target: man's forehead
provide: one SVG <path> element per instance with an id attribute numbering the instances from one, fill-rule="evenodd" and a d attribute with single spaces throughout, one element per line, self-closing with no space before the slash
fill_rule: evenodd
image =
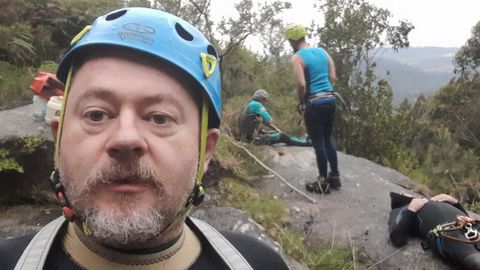
<path id="1" fill-rule="evenodd" d="M 170 91 L 164 91 L 157 93 L 146 93 L 137 99 L 143 104 L 141 105 L 146 106 L 160 103 L 164 103 L 174 105 L 178 107 L 182 106 L 184 100 L 180 100 L 179 95 L 174 93 Z M 90 89 L 86 89 L 78 98 L 79 101 L 83 101 L 87 102 L 91 100 L 97 99 L 109 101 L 119 101 L 119 97 L 117 91 L 114 89 L 98 88 L 94 88 Z"/>
<path id="2" fill-rule="evenodd" d="M 72 83 L 73 83 L 78 72 L 86 63 L 98 62 L 107 59 L 114 59 L 121 60 L 145 66 L 161 71 L 169 76 L 183 87 L 193 99 L 197 106 L 200 108 L 202 97 L 202 90 L 199 84 L 187 73 L 171 63 L 152 56 L 145 53 L 138 52 L 133 50 L 115 47 L 106 47 L 102 50 L 87 50 L 79 54 L 79 58 L 75 61 L 73 70 Z"/>

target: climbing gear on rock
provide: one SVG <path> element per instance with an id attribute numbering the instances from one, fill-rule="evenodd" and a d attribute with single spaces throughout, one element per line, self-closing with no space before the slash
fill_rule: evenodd
<path id="1" fill-rule="evenodd" d="M 432 236 L 436 238 L 444 238 L 465 243 L 480 243 L 480 236 L 478 232 L 478 228 L 480 225 L 480 221 L 476 219 L 466 216 L 457 216 L 456 221 L 438 225 L 428 233 Z M 459 231 L 465 238 L 451 235 L 451 232 Z"/>
<path id="2" fill-rule="evenodd" d="M 330 185 L 328 181 L 325 178 L 318 176 L 316 180 L 316 181 L 310 183 L 306 183 L 305 186 L 308 192 L 314 192 L 322 194 L 322 195 L 330 193 Z"/>
<path id="3" fill-rule="evenodd" d="M 341 187 L 341 183 L 340 178 L 338 174 L 334 174 L 331 172 L 330 172 L 326 180 L 330 185 L 331 190 L 332 189 L 339 190 Z"/>
<path id="4" fill-rule="evenodd" d="M 52 96 L 63 96 L 64 86 L 57 78 L 55 74 L 47 72 L 39 71 L 36 77 L 32 81 L 30 87 L 31 91 L 35 94 L 48 101 Z"/>

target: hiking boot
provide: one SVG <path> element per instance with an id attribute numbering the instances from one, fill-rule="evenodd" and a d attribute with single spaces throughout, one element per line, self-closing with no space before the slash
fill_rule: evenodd
<path id="1" fill-rule="evenodd" d="M 340 175 L 330 173 L 329 174 L 326 180 L 330 185 L 330 188 L 337 190 L 339 190 L 341 187 L 341 182 L 339 176 Z"/>
<path id="2" fill-rule="evenodd" d="M 306 190 L 310 192 L 314 192 L 322 194 L 326 194 L 330 193 L 330 184 L 324 179 L 326 178 L 318 177 L 317 176 L 317 180 L 313 182 L 305 184 Z"/>

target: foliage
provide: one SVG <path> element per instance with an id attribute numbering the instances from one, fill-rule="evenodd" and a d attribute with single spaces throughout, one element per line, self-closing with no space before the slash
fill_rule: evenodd
<path id="1" fill-rule="evenodd" d="M 247 181 L 251 180 L 255 175 L 260 175 L 266 172 L 265 171 L 264 168 L 260 166 L 253 160 L 242 150 L 238 148 L 232 144 L 228 142 L 227 136 L 230 136 L 225 134 L 220 137 L 219 145 L 218 143 L 215 154 L 216 159 L 220 161 L 222 167 L 237 176 Z M 245 146 L 255 155 L 260 158 L 266 159 L 266 157 L 262 150 L 255 146 Z"/>
<path id="2" fill-rule="evenodd" d="M 455 57 L 455 73 L 459 74 L 463 79 L 469 80 L 476 76 L 480 75 L 480 21 L 471 29 L 472 36 L 468 39 L 466 43 L 458 52 Z"/>
<path id="3" fill-rule="evenodd" d="M 43 60 L 57 60 L 60 55 L 60 51 L 68 47 L 70 39 L 86 25 L 91 23 L 94 18 L 103 13 L 114 8 L 123 6 L 123 1 L 106 0 L 98 1 L 85 0 L 77 1 L 65 0 L 67 1 L 31 0 L 24 1 L 4 1 L 2 10 L 0 10 L 0 39 L 5 41 L 0 48 L 0 60 L 6 61 L 17 66 L 38 66 Z M 10 14 L 16 14 L 16 16 L 10 16 Z"/>
<path id="4" fill-rule="evenodd" d="M 404 144 L 413 158 L 406 159 L 395 167 L 420 182 L 426 184 L 437 193 L 450 193 L 461 199 L 464 203 L 473 204 L 480 198 L 478 191 L 480 185 L 480 173 L 479 169 L 480 161 L 478 150 L 477 135 L 479 131 L 475 119 L 475 114 L 471 114 L 477 107 L 474 102 L 479 94 L 475 94 L 469 87 L 476 84 L 473 82 L 466 83 L 462 80 L 452 82 L 438 91 L 434 96 L 428 99 L 419 99 L 409 112 L 410 118 L 409 130 L 410 135 L 406 137 Z"/>
<path id="5" fill-rule="evenodd" d="M 338 114 L 336 127 L 337 141 L 340 149 L 352 154 L 362 156 L 383 164 L 395 163 L 398 155 L 402 150 L 403 137 L 398 135 L 405 133 L 404 125 L 406 124 L 403 113 L 394 112 L 392 105 L 392 91 L 386 81 L 376 79 L 373 70 L 375 68 L 374 55 L 371 55 L 375 48 L 386 46 L 390 46 L 396 49 L 408 47 L 408 34 L 414 28 L 410 23 L 401 21 L 398 26 L 390 25 L 389 20 L 391 14 L 388 10 L 377 7 L 363 0 L 328 0 L 319 2 L 319 9 L 325 13 L 325 26 L 315 28 L 320 40 L 318 45 L 327 49 L 334 59 L 339 80 L 335 85 L 335 90 L 341 94 L 345 102 L 343 110 Z M 405 122 L 399 125 L 394 120 Z"/>
<path id="6" fill-rule="evenodd" d="M 211 1 L 207 0 L 194 0 L 186 1 L 176 0 L 158 1 L 153 1 L 152 7 L 174 14 L 190 22 L 202 31 L 219 51 L 219 55 L 223 58 L 227 56 L 238 46 L 242 45 L 248 37 L 256 34 L 265 35 L 266 33 L 272 33 L 281 29 L 281 21 L 278 16 L 282 11 L 291 7 L 289 2 L 277 0 L 260 3 L 254 6 L 254 1 L 250 0 L 242 0 L 234 4 L 236 12 L 235 15 L 221 18 L 217 24 L 211 20 Z M 267 32 L 266 29 L 272 30 Z"/>
<path id="7" fill-rule="evenodd" d="M 11 157 L 10 151 L 6 149 L 1 149 L 0 147 L 0 173 L 6 171 L 13 171 L 17 172 L 22 173 L 24 172 L 23 167 Z"/>
<path id="8" fill-rule="evenodd" d="M 219 185 L 220 193 L 222 196 L 222 205 L 237 207 L 242 209 L 249 213 L 256 221 L 260 223 L 276 232 L 276 226 L 282 227 L 288 223 L 289 223 L 288 217 L 288 213 L 285 208 L 282 201 L 272 199 L 266 196 L 261 196 L 257 193 L 245 183 L 228 178 L 223 178 Z"/>
<path id="9" fill-rule="evenodd" d="M 40 192 L 49 189 L 47 180 L 53 169 L 53 143 L 41 137 L 13 137 L 0 141 L 0 190 L 3 190 L 0 194 L 0 204 L 35 202 Z"/>
<path id="10" fill-rule="evenodd" d="M 480 153 L 480 124 L 476 116 L 480 115 L 480 92 L 477 90 L 480 89 L 480 76 L 478 76 L 468 81 L 461 79 L 451 82 L 446 86 L 438 90 L 431 100 L 431 110 L 429 116 L 432 122 L 446 126 L 451 133 L 455 140 L 459 142 L 462 146 L 474 149 L 478 153 Z"/>
<path id="11" fill-rule="evenodd" d="M 264 196 L 261 196 L 257 193 L 244 182 L 239 181 L 232 178 L 224 178 L 220 183 L 219 189 L 222 196 L 222 205 L 238 207 L 244 210 L 266 229 L 269 233 L 280 245 L 284 252 L 299 261 L 305 264 L 310 269 L 364 269 L 364 267 L 353 261 L 352 252 L 346 249 L 337 248 L 332 245 L 327 246 L 319 244 L 305 245 L 306 241 L 302 235 L 296 231 L 288 227 L 289 221 L 288 215 L 282 202 L 278 200 Z"/>
<path id="12" fill-rule="evenodd" d="M 399 26 L 393 26 L 389 24 L 389 19 L 392 15 L 388 10 L 377 7 L 363 0 L 328 0 L 324 1 L 318 1 L 320 10 L 324 12 L 325 18 L 325 23 L 323 27 L 317 27 L 316 31 L 320 39 L 319 45 L 327 49 L 334 59 L 336 64 L 336 68 L 342 85 L 347 86 L 355 70 L 359 68 L 361 64 L 366 64 L 367 68 L 373 65 L 370 53 L 374 49 L 379 47 L 390 46 L 396 49 L 404 48 L 409 46 L 408 37 L 409 32 L 414 28 L 413 25 L 405 21 L 400 21 Z"/>
<path id="13" fill-rule="evenodd" d="M 7 42 L 3 42 L 0 46 L 0 51 L 3 56 L 1 60 L 4 60 L 22 65 L 30 62 L 28 61 L 35 56 L 35 53 L 32 41 L 32 29 L 29 25 L 22 23 L 16 23 L 7 27 L 7 26 L 0 25 L 0 39 Z"/>
<path id="14" fill-rule="evenodd" d="M 9 63 L 8 62 L 0 61 L 0 109 L 5 109 L 14 107 L 25 104 L 32 101 L 32 94 L 29 88 L 30 83 L 34 76 L 34 74 L 31 69 L 23 67 L 16 67 Z"/>

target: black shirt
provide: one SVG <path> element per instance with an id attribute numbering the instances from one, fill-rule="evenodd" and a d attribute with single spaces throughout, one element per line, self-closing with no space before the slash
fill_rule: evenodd
<path id="1" fill-rule="evenodd" d="M 254 269 L 289 269 L 278 253 L 266 244 L 250 236 L 232 232 L 222 232 L 222 234 L 243 256 Z M 13 239 L 5 240 L 0 242 L 0 269 L 5 270 L 13 269 L 24 250 L 34 235 L 29 235 Z M 189 269 L 195 270 L 206 269 L 229 269 L 222 259 L 214 250 L 206 240 L 194 228 L 192 229 L 200 240 L 202 247 L 202 251 L 199 257 Z M 62 248 L 61 237 L 56 238 L 50 250 L 44 269 L 80 270 L 81 269 Z"/>
<path id="2" fill-rule="evenodd" d="M 457 216 L 469 216 L 460 204 L 451 204 L 444 202 L 431 201 L 427 203 L 416 213 L 408 210 L 406 202 L 402 205 L 395 205 L 392 199 L 392 210 L 390 214 L 389 224 L 390 230 L 390 239 L 394 245 L 400 247 L 406 245 L 409 236 L 417 236 L 424 240 L 425 245 L 432 249 L 435 255 L 439 256 L 446 262 L 463 269 L 480 269 L 480 253 L 475 244 L 461 242 L 445 238 L 445 237 L 439 239 L 429 235 L 429 231 L 435 228 L 436 226 L 455 221 Z M 462 232 L 456 231 L 451 233 L 451 235 L 458 238 L 464 238 Z"/>

